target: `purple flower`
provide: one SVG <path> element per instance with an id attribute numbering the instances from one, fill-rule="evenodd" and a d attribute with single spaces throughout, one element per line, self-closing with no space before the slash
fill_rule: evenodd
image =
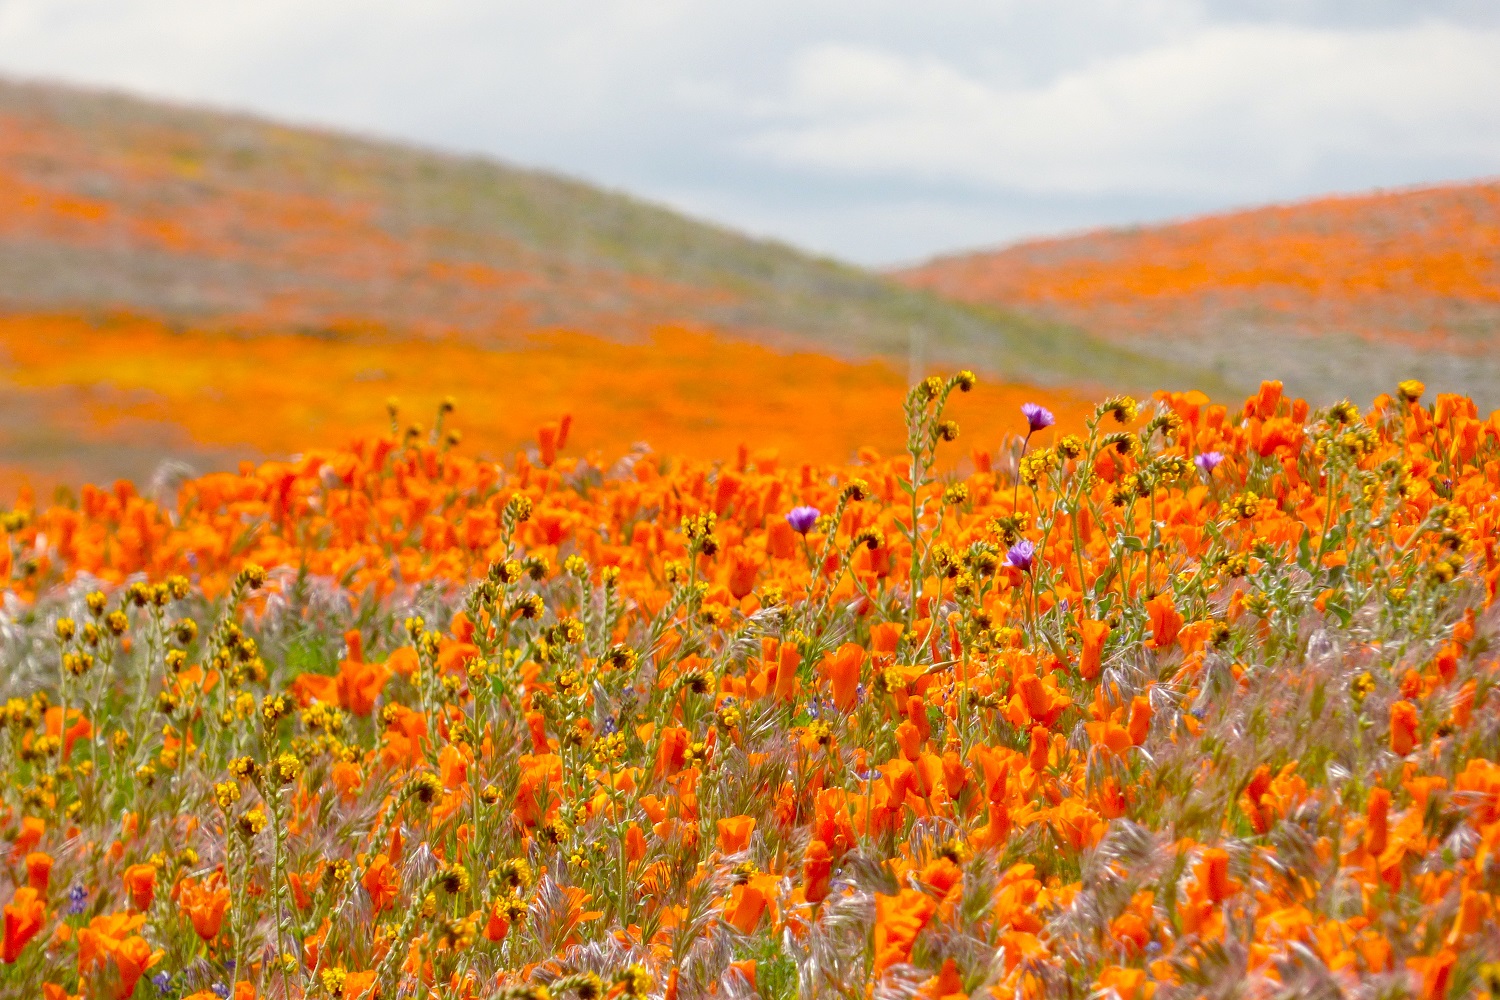
<path id="1" fill-rule="evenodd" d="M 1213 471 L 1223 460 L 1224 456 L 1215 450 L 1202 453 L 1195 457 L 1194 464 L 1206 475 L 1211 475 Z"/>
<path id="2" fill-rule="evenodd" d="M 167 972 L 163 971 L 158 973 L 151 978 L 151 982 L 156 988 L 159 993 L 165 993 L 171 985 L 171 975 Z"/>
<path id="3" fill-rule="evenodd" d="M 79 915 L 85 911 L 88 894 L 86 889 L 80 884 L 73 884 L 68 893 L 69 903 L 67 909 L 68 915 Z"/>
<path id="4" fill-rule="evenodd" d="M 1030 433 L 1033 433 L 1051 426 L 1055 423 L 1055 417 L 1049 410 L 1037 403 L 1027 402 L 1020 407 L 1021 411 L 1028 421 Z"/>
<path id="5" fill-rule="evenodd" d="M 1035 547 L 1031 541 L 1022 539 L 1011 546 L 1007 553 L 1004 565 L 1024 572 L 1030 572 L 1035 556 Z"/>
<path id="6" fill-rule="evenodd" d="M 820 511 L 816 507 L 806 506 L 797 506 L 787 513 L 786 520 L 793 530 L 804 535 L 811 530 L 820 515 Z"/>

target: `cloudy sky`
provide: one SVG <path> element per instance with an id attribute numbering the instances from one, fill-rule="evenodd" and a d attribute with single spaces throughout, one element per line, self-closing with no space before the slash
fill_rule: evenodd
<path id="1" fill-rule="evenodd" d="M 1320 193 L 1500 175 L 1500 2 L 1493 0 L 545 0 L 0 0 L 0 73 L 101 84 L 396 137 L 557 170 L 651 198 L 745 230 L 872 265 L 911 261 L 934 253 L 1101 225 L 1146 221 Z"/>

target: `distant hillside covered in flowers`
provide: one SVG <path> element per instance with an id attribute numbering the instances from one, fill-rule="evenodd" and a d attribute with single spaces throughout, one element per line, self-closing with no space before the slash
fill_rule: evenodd
<path id="1" fill-rule="evenodd" d="M 201 471 L 338 440 L 380 413 L 388 394 L 428 409 L 449 392 L 487 413 L 471 445 L 502 453 L 524 444 L 543 415 L 552 420 L 587 399 L 601 420 L 580 412 L 580 441 L 619 452 L 639 440 L 702 456 L 745 441 L 791 441 L 805 459 L 847 459 L 861 444 L 885 445 L 901 433 L 889 416 L 907 373 L 961 360 L 1019 394 L 1037 386 L 1215 386 L 1200 370 L 1170 369 L 1059 325 L 954 303 L 872 273 L 704 224 L 657 206 L 545 173 L 231 115 L 55 86 L 0 82 L 0 385 L 0 496 L 23 477 L 44 484 L 123 476 L 149 482 L 164 457 L 184 458 Z M 811 377 L 848 388 L 813 427 L 774 401 Z M 1046 395 L 1066 410 L 1067 388 Z"/>
<path id="2" fill-rule="evenodd" d="M 1005 306 L 1039 318 L 1070 323 L 1133 349 L 1216 368 L 1231 380 L 1276 375 L 1313 398 L 1329 401 L 1346 394 L 1365 399 L 1385 383 L 1415 375 L 1474 395 L 1484 404 L 1500 403 L 1500 180 L 1272 206 L 1159 226 L 1103 231 L 939 259 L 899 274 L 900 281 L 960 300 Z"/>

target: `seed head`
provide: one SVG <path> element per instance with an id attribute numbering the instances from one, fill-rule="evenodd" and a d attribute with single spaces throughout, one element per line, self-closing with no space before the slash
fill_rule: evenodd
<path id="1" fill-rule="evenodd" d="M 409 792 L 421 803 L 425 805 L 430 805 L 441 790 L 441 782 L 437 776 L 431 772 L 422 772 L 411 779 L 408 785 Z"/>
<path id="2" fill-rule="evenodd" d="M 470 885 L 470 877 L 468 871 L 463 865 L 454 863 L 442 869 L 439 879 L 439 886 L 450 895 L 457 895 L 466 891 Z"/>

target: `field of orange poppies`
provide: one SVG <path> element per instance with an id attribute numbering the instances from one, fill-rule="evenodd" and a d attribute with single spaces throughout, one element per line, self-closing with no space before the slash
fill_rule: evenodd
<path id="1" fill-rule="evenodd" d="M 1331 403 L 1343 391 L 1365 399 L 1380 386 L 1422 370 L 1449 387 L 1462 387 L 1491 406 L 1500 404 L 1500 370 L 1491 359 L 1500 348 L 1500 182 L 1493 181 L 1315 199 L 1153 226 L 1093 232 L 935 260 L 899 275 L 906 282 L 963 300 L 1001 304 L 1082 327 L 1105 338 L 1172 357 L 1190 356 L 1221 363 L 1232 376 L 1258 378 L 1276 374 Z"/>
<path id="2" fill-rule="evenodd" d="M 262 376 L 183 364 L 168 381 L 155 371 L 170 335 L 141 328 L 95 352 L 68 351 L 69 325 L 58 320 L 33 388 L 67 382 L 56 366 L 105 365 L 169 416 L 177 396 L 218 379 L 217 409 L 194 409 L 189 425 L 206 440 L 296 453 L 147 489 L 127 481 L 19 501 L 1 516 L 0 856 L 5 864 L 0 993 L 67 998 L 789 998 L 1475 996 L 1500 990 L 1500 703 L 1495 692 L 1500 571 L 1500 416 L 1406 380 L 1372 403 L 1311 407 L 1271 382 L 1233 408 L 1181 391 L 1048 408 L 960 372 L 870 394 L 871 445 L 846 458 L 828 430 L 864 384 L 810 362 L 781 398 L 798 418 L 756 435 L 730 425 L 626 450 L 635 417 L 605 423 L 590 394 L 621 392 L 629 380 L 576 386 L 566 414 L 495 377 L 493 394 L 472 394 L 473 359 L 434 344 L 444 376 L 467 390 L 459 405 L 404 387 L 386 422 L 334 408 L 318 447 L 281 439 L 285 344 L 259 339 Z M 537 429 L 510 458 L 481 458 L 471 441 L 523 421 Z M 358 381 L 332 342 L 304 371 L 341 392 Z M 743 406 L 732 391 L 704 386 L 725 408 Z"/>
<path id="3" fill-rule="evenodd" d="M 459 337 L 416 338 L 377 330 L 318 337 L 272 329 L 249 332 L 176 331 L 159 320 L 131 316 L 98 321 L 70 315 L 0 315 L 0 354 L 8 371 L 10 406 L 0 410 L 0 496 L 12 497 L 25 486 L 46 497 L 57 487 L 124 477 L 148 483 L 162 472 L 165 457 L 203 470 L 341 444 L 380 422 L 393 396 L 404 409 L 403 423 L 431 427 L 431 415 L 448 395 L 464 405 L 463 436 L 472 451 L 501 456 L 533 444 L 536 426 L 570 418 L 575 452 L 603 465 L 634 451 L 655 451 L 703 461 L 735 454 L 740 447 L 783 454 L 790 461 L 842 462 L 866 445 L 889 451 L 902 445 L 902 376 L 882 361 L 850 362 L 807 351 L 781 351 L 688 326 L 661 326 L 644 338 L 612 339 L 570 330 L 517 335 L 501 345 L 479 345 Z M 1069 427 L 1081 427 L 1088 399 L 1077 390 L 993 384 L 979 386 L 966 442 L 993 451 L 1005 440 L 1015 407 L 1028 398 L 1043 398 Z M 964 447 L 954 460 L 972 461 Z"/>

